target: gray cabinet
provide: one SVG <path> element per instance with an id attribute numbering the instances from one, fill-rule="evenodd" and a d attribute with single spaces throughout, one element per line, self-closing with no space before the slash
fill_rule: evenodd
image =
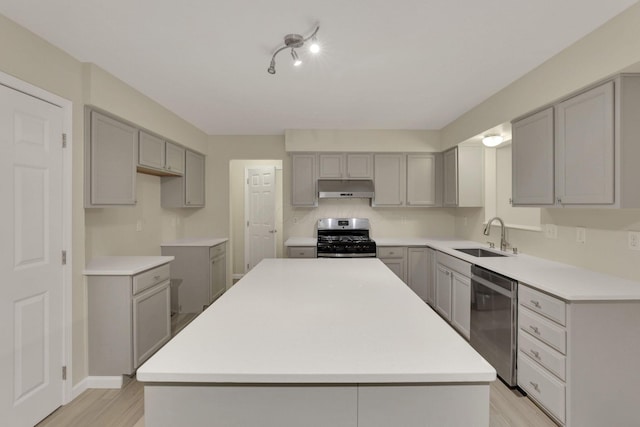
<path id="1" fill-rule="evenodd" d="M 136 167 L 138 136 L 138 130 L 134 127 L 92 110 L 87 110 L 85 149 L 85 207 L 98 207 L 114 205 L 134 205 L 136 201 Z"/>
<path id="2" fill-rule="evenodd" d="M 137 168 L 138 172 L 161 176 L 171 175 L 172 176 L 179 176 L 184 173 L 185 165 L 185 149 L 177 145 L 143 131 L 140 131 L 138 150 L 138 161 Z"/>
<path id="3" fill-rule="evenodd" d="M 419 297 L 425 301 L 428 300 L 429 265 L 428 248 L 414 248 L 410 247 L 407 251 L 407 284 Z"/>
<path id="4" fill-rule="evenodd" d="M 185 166 L 184 175 L 180 177 L 162 177 L 161 186 L 161 206 L 167 208 L 185 207 L 196 208 L 205 207 L 205 156 L 199 153 L 190 150 L 186 150 L 185 157 Z"/>
<path id="5" fill-rule="evenodd" d="M 369 153 L 318 153 L 318 178 L 323 179 L 372 179 L 373 166 L 372 155 Z"/>
<path id="6" fill-rule="evenodd" d="M 462 144 L 444 152 L 443 157 L 444 160 L 443 205 L 447 207 L 482 207 L 484 196 L 484 152 L 481 145 L 464 145 Z"/>
<path id="7" fill-rule="evenodd" d="M 436 182 L 436 161 L 437 157 L 436 154 L 427 153 L 425 154 L 411 154 L 407 155 L 406 167 L 408 172 L 406 174 L 407 178 L 406 189 L 407 187 L 406 202 L 407 206 L 435 206 L 437 203 Z"/>
<path id="8" fill-rule="evenodd" d="M 169 282 L 170 272 L 169 263 L 132 276 L 126 275 L 89 276 L 87 281 L 89 365 L 89 376 L 107 376 L 130 375 L 149 357 L 171 338 L 170 314 L 170 291 Z"/>
<path id="9" fill-rule="evenodd" d="M 538 206 L 555 204 L 554 181 L 554 119 L 553 108 L 551 107 L 512 123 L 512 206 L 522 206 L 533 205 Z"/>
<path id="10" fill-rule="evenodd" d="M 291 154 L 292 167 L 291 188 L 291 205 L 301 207 L 316 207 L 318 204 L 317 190 L 316 183 L 317 179 L 316 172 L 316 155 L 312 153 Z"/>
<path id="11" fill-rule="evenodd" d="M 287 254 L 288 258 L 317 258 L 316 250 L 316 246 L 291 246 L 287 248 Z"/>
<path id="12" fill-rule="evenodd" d="M 373 158 L 372 154 L 366 153 L 346 153 L 346 178 L 351 179 L 372 179 L 373 175 Z"/>
<path id="13" fill-rule="evenodd" d="M 427 302 L 431 307 L 435 307 L 436 299 L 436 276 L 437 270 L 436 251 L 431 248 L 427 248 Z"/>
<path id="14" fill-rule="evenodd" d="M 441 252 L 436 252 L 437 261 L 436 284 L 436 302 L 435 307 L 437 312 L 450 323 L 462 335 L 469 340 L 470 332 L 471 294 L 470 290 L 471 264 Z"/>
<path id="15" fill-rule="evenodd" d="M 405 162 L 405 156 L 402 154 L 374 154 L 374 181 L 375 193 L 373 205 L 377 207 L 392 206 L 403 206 L 405 202 L 405 185 L 406 181 Z"/>
<path id="16" fill-rule="evenodd" d="M 448 321 L 451 322 L 451 300 L 452 282 L 451 271 L 441 264 L 437 264 L 436 277 L 436 296 L 435 307 L 437 312 Z"/>
<path id="17" fill-rule="evenodd" d="M 400 278 L 403 282 L 407 283 L 407 277 L 406 273 L 407 267 L 407 247 L 377 247 L 377 255 L 380 260 Z"/>
<path id="18" fill-rule="evenodd" d="M 543 110 L 512 121 L 513 197 L 514 205 L 548 206 L 608 207 L 617 208 L 640 208 L 640 193 L 636 190 L 640 177 L 640 169 L 636 164 L 640 154 L 640 144 L 636 143 L 640 130 L 640 76 L 625 74 L 569 96 L 563 100 Z"/>
<path id="19" fill-rule="evenodd" d="M 226 291 L 226 242 L 213 246 L 190 246 L 178 245 L 172 246 L 171 244 L 163 245 L 161 251 L 163 256 L 174 256 L 171 272 L 171 280 L 178 285 L 178 313 L 199 313 Z"/>

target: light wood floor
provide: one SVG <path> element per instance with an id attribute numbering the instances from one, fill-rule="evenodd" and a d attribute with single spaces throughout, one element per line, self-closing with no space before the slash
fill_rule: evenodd
<path id="1" fill-rule="evenodd" d="M 121 390 L 87 390 L 76 399 L 68 405 L 60 408 L 37 426 L 40 427 L 144 427 L 143 388 L 142 384 L 131 378 Z M 527 398 L 521 395 L 518 391 L 507 388 L 501 381 L 497 380 L 490 386 L 490 427 L 552 427 L 556 426 L 544 413 Z"/>

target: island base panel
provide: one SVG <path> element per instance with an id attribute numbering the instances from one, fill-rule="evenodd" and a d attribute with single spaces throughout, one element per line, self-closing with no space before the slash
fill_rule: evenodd
<path id="1" fill-rule="evenodd" d="M 476 426 L 481 427 L 489 425 L 489 384 L 415 384 L 393 385 L 245 385 L 180 385 L 162 384 L 145 386 L 145 426 L 150 427 L 159 427 L 180 425 L 216 427 L 298 427 L 302 425 L 306 427 L 378 427 L 396 425 L 407 427 L 442 426 Z"/>

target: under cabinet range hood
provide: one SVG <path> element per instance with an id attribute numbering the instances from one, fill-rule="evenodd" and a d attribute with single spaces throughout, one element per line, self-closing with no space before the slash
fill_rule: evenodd
<path id="1" fill-rule="evenodd" d="M 365 198 L 372 199 L 374 196 L 374 186 L 372 180 L 339 180 L 321 179 L 317 181 L 318 189 L 318 195 L 320 199 L 327 198 Z"/>

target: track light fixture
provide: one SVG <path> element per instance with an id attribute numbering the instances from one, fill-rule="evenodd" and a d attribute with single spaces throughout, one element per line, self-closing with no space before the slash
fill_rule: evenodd
<path id="1" fill-rule="evenodd" d="M 298 34 L 288 34 L 284 36 L 284 46 L 279 47 L 272 56 L 270 64 L 267 70 L 269 74 L 276 74 L 275 63 L 275 58 L 278 53 L 290 47 L 294 66 L 299 66 L 303 63 L 295 49 L 303 47 L 307 41 L 312 40 L 308 50 L 315 54 L 320 51 L 320 46 L 318 43 L 316 35 L 319 29 L 317 25 L 312 34 L 307 37 L 306 38 Z"/>

